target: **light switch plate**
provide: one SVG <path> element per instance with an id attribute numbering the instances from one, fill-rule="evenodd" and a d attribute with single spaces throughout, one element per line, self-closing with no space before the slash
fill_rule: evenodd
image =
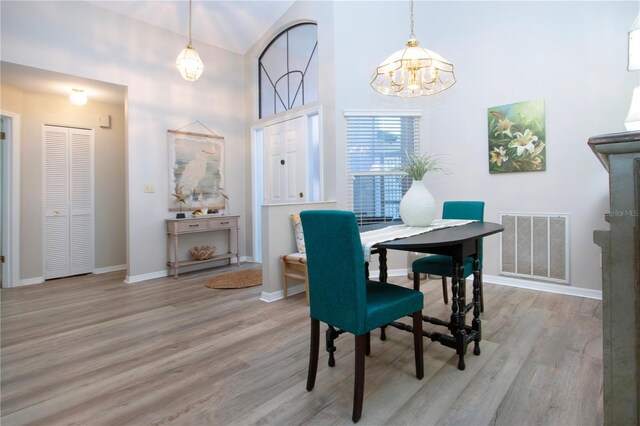
<path id="1" fill-rule="evenodd" d="M 145 184 L 144 187 L 144 192 L 147 193 L 155 193 L 156 189 L 154 184 Z"/>

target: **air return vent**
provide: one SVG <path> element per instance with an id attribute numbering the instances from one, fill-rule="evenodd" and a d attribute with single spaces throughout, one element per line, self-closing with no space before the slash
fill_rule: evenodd
<path id="1" fill-rule="evenodd" d="M 515 213 L 501 213 L 501 222 L 505 228 L 501 240 L 501 274 L 511 276 L 541 280 L 557 283 L 569 283 L 569 269 L 568 265 L 569 253 L 569 216 L 565 214 L 537 214 Z"/>

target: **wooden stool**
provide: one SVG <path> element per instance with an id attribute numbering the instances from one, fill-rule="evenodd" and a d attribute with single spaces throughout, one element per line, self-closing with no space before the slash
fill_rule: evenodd
<path id="1" fill-rule="evenodd" d="M 282 268 L 282 287 L 283 285 L 284 298 L 287 299 L 288 293 L 287 278 L 292 278 L 305 282 L 306 303 L 309 304 L 309 289 L 306 259 L 306 255 L 302 253 L 294 253 L 292 254 L 280 256 Z"/>

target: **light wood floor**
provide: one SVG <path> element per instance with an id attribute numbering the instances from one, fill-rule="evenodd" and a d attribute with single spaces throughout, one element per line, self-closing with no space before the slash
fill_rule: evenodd
<path id="1" fill-rule="evenodd" d="M 167 278 L 126 285 L 121 272 L 59 280 L 40 285 L 1 290 L 1 425 L 45 424 L 134 425 L 246 425 L 351 424 L 353 381 L 353 336 L 343 335 L 337 340 L 337 365 L 329 369 L 323 339 L 316 388 L 306 392 L 309 328 L 308 310 L 302 294 L 270 304 L 258 301 L 261 287 L 237 290 L 212 290 L 203 285 L 207 276 L 224 271 L 183 274 L 178 280 Z M 601 303 L 597 301 L 485 284 L 482 353 L 478 358 L 469 352 L 466 371 L 457 371 L 455 351 L 425 339 L 425 379 L 415 380 L 411 334 L 390 328 L 387 341 L 380 342 L 377 331 L 372 334 L 372 356 L 367 358 L 364 408 L 360 424 L 419 425 L 602 425 L 602 346 Z M 447 319 L 448 306 L 443 305 L 439 281 L 424 282 L 426 313 Z M 389 280 L 410 287 L 409 280 L 393 277 Z"/>

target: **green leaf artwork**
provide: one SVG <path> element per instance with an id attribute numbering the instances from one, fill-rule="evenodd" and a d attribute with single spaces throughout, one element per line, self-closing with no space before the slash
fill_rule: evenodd
<path id="1" fill-rule="evenodd" d="M 544 100 L 540 99 L 488 108 L 489 167 L 489 173 L 499 173 L 533 171 L 544 171 L 546 167 L 546 145 Z"/>

